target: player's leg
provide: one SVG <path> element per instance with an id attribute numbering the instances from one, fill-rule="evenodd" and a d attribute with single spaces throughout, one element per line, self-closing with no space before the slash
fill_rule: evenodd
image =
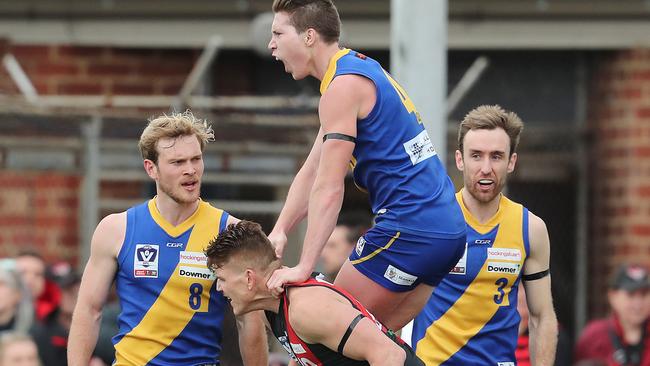
<path id="1" fill-rule="evenodd" d="M 334 284 L 339 287 L 347 291 L 366 307 L 377 319 L 390 329 L 395 329 L 385 322 L 395 310 L 397 306 L 408 296 L 409 292 L 394 292 L 387 289 L 360 272 L 351 264 L 349 260 L 346 260 L 335 280 Z"/>

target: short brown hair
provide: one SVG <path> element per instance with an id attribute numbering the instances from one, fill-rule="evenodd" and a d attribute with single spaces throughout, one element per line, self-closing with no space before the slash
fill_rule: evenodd
<path id="1" fill-rule="evenodd" d="M 243 220 L 235 224 L 231 224 L 214 239 L 209 244 L 205 252 L 208 259 L 208 267 L 212 269 L 220 267 L 227 263 L 231 258 L 236 257 L 240 260 L 247 261 L 259 269 L 264 270 L 268 268 L 270 264 L 278 260 L 273 246 L 258 223 Z"/>
<path id="2" fill-rule="evenodd" d="M 274 13 L 285 12 L 289 14 L 290 20 L 290 24 L 294 26 L 299 34 L 312 27 L 322 38 L 325 43 L 330 44 L 339 41 L 341 24 L 339 15 L 336 7 L 331 0 L 274 0 L 272 8 Z"/>
<path id="3" fill-rule="evenodd" d="M 194 116 L 189 109 L 182 113 L 163 114 L 149 121 L 140 138 L 138 146 L 143 158 L 150 160 L 157 164 L 158 158 L 157 142 L 161 139 L 166 138 L 175 138 L 183 136 L 196 136 L 199 142 L 202 152 L 207 142 L 214 140 L 214 132 L 207 122 Z"/>
<path id="4" fill-rule="evenodd" d="M 482 105 L 468 112 L 460 124 L 458 134 L 458 148 L 463 154 L 464 138 L 468 130 L 478 130 L 483 129 L 492 130 L 498 128 L 502 128 L 510 138 L 510 156 L 515 153 L 519 142 L 520 136 L 524 126 L 522 120 L 513 112 L 505 110 L 498 105 Z"/>

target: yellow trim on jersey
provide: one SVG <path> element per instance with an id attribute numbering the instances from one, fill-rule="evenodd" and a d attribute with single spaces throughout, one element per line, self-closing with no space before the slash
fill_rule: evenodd
<path id="1" fill-rule="evenodd" d="M 457 300 L 441 317 L 428 327 L 424 336 L 417 344 L 417 355 L 424 361 L 427 366 L 438 365 L 448 360 L 472 339 L 493 317 L 501 306 L 509 306 L 509 295 L 513 285 L 521 274 L 526 256 L 524 241 L 522 234 L 523 216 L 523 207 L 502 196 L 500 200 L 498 211 L 487 223 L 481 224 L 472 216 L 464 204 L 461 192 L 457 192 L 456 197 L 461 207 L 467 223 L 478 232 L 487 233 L 497 225 L 500 227 L 491 248 L 508 248 L 519 249 L 521 253 L 518 273 L 514 274 L 504 273 L 489 273 L 487 267 L 490 260 L 486 259 L 481 269 L 476 277 Z M 507 285 L 499 287 L 498 281 L 503 278 L 507 279 Z M 502 301 L 497 304 L 493 297 L 500 294 Z"/>
<path id="2" fill-rule="evenodd" d="M 320 90 L 321 96 L 326 91 L 333 79 L 335 74 L 338 60 L 350 52 L 350 49 L 344 48 L 336 53 L 330 60 L 328 66 L 320 85 Z"/>
<path id="3" fill-rule="evenodd" d="M 385 246 L 377 249 L 368 255 L 366 256 L 350 262 L 352 263 L 350 264 L 356 264 L 361 263 L 370 259 L 371 259 L 382 251 L 388 249 L 399 237 L 401 233 L 402 232 L 397 232 L 389 241 Z"/>
<path id="4" fill-rule="evenodd" d="M 148 204 L 148 208 L 151 215 L 154 221 L 169 235 L 173 237 L 177 237 L 181 235 L 187 231 L 191 226 L 195 224 L 196 218 L 199 213 L 201 205 L 205 202 L 199 201 L 197 208 L 193 214 L 180 224 L 175 226 L 168 222 L 162 215 L 159 211 L 156 205 L 155 198 L 149 200 Z"/>
<path id="5" fill-rule="evenodd" d="M 205 279 L 185 277 L 179 275 L 181 265 L 200 268 L 208 268 L 194 264 L 183 264 L 179 262 L 174 271 L 161 291 L 158 297 L 138 324 L 115 345 L 116 359 L 114 366 L 123 366 L 144 365 L 148 363 L 173 342 L 176 337 L 181 333 L 197 312 L 207 312 L 210 300 L 210 290 L 214 282 L 214 279 Z M 188 220 L 176 227 L 160 226 L 166 231 L 175 233 L 182 227 L 194 227 L 187 243 L 185 251 L 203 253 L 209 242 L 218 234 L 223 211 L 201 201 L 197 210 Z M 190 308 L 188 302 L 190 298 L 190 288 L 194 283 L 202 286 L 200 307 L 196 310 Z M 153 215 L 156 210 L 151 213 L 158 224 L 162 223 Z M 150 211 L 152 207 L 152 199 L 149 204 Z"/>

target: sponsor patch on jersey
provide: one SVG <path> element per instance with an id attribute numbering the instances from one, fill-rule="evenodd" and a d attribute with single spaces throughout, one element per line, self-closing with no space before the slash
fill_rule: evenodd
<path id="1" fill-rule="evenodd" d="M 136 244 L 134 262 L 134 277 L 139 278 L 158 278 L 158 268 L 159 246 L 154 244 Z"/>
<path id="2" fill-rule="evenodd" d="M 176 243 L 168 242 L 170 243 L 166 243 L 166 247 L 174 248 L 178 248 L 183 247 L 184 244 L 182 243 Z"/>
<path id="3" fill-rule="evenodd" d="M 509 248 L 487 248 L 487 259 L 507 260 L 514 261 L 521 261 L 522 257 L 521 251 L 519 249 Z"/>
<path id="4" fill-rule="evenodd" d="M 408 141 L 403 144 L 405 150 L 410 157 L 412 164 L 415 165 L 437 154 L 433 146 L 429 136 L 426 130 L 423 130 L 422 132 L 412 139 Z"/>
<path id="5" fill-rule="evenodd" d="M 415 276 L 400 270 L 395 267 L 389 264 L 385 272 L 384 277 L 396 284 L 400 285 L 404 285 L 408 286 L 413 284 L 417 280 L 417 276 Z"/>
<path id="6" fill-rule="evenodd" d="M 355 251 L 357 255 L 357 256 L 361 256 L 362 253 L 366 242 L 364 238 L 365 237 L 360 237 L 357 242 L 356 244 Z"/>
<path id="7" fill-rule="evenodd" d="M 513 362 L 499 362 L 498 361 L 497 366 L 515 366 L 515 363 Z"/>
<path id="8" fill-rule="evenodd" d="M 301 354 L 306 353 L 306 351 L 302 345 L 300 344 L 290 343 L 290 345 L 292 349 L 295 354 Z"/>
<path id="9" fill-rule="evenodd" d="M 466 274 L 467 258 L 468 249 L 468 245 L 466 242 L 464 254 L 463 255 L 449 273 L 451 274 L 462 275 Z"/>
<path id="10" fill-rule="evenodd" d="M 206 268 L 193 267 L 187 266 L 179 266 L 179 275 L 183 277 L 208 280 L 214 280 L 217 278 L 212 271 L 206 267 Z"/>
<path id="11" fill-rule="evenodd" d="M 500 273 L 513 274 L 515 275 L 519 274 L 520 269 L 520 265 L 518 263 L 502 262 L 487 262 L 487 272 L 496 273 Z"/>
<path id="12" fill-rule="evenodd" d="M 179 263 L 184 264 L 189 264 L 205 266 L 207 267 L 207 258 L 204 253 L 200 252 L 181 251 L 179 255 Z"/>
<path id="13" fill-rule="evenodd" d="M 492 241 L 489 239 L 476 239 L 474 242 L 474 244 L 479 245 L 491 245 Z"/>

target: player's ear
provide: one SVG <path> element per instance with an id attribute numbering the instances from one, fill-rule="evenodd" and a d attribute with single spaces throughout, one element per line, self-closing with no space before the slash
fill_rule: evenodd
<path id="1" fill-rule="evenodd" d="M 146 172 L 150 178 L 155 179 L 157 178 L 157 167 L 155 163 L 152 160 L 148 159 L 144 159 L 143 164 Z"/>
<path id="2" fill-rule="evenodd" d="M 507 171 L 508 173 L 512 173 L 514 171 L 517 159 L 517 153 L 513 153 L 510 157 L 508 163 Z"/>
<path id="3" fill-rule="evenodd" d="M 304 39 L 305 45 L 310 46 L 311 46 L 315 43 L 316 37 L 316 31 L 312 28 L 308 28 L 304 33 Z"/>
<path id="4" fill-rule="evenodd" d="M 249 291 L 253 289 L 255 286 L 256 282 L 255 273 L 252 269 L 248 268 L 246 271 L 247 288 Z"/>
<path id="5" fill-rule="evenodd" d="M 464 164 L 463 160 L 462 153 L 460 150 L 456 150 L 455 153 L 455 158 L 456 166 L 458 170 L 463 171 L 464 169 Z"/>

